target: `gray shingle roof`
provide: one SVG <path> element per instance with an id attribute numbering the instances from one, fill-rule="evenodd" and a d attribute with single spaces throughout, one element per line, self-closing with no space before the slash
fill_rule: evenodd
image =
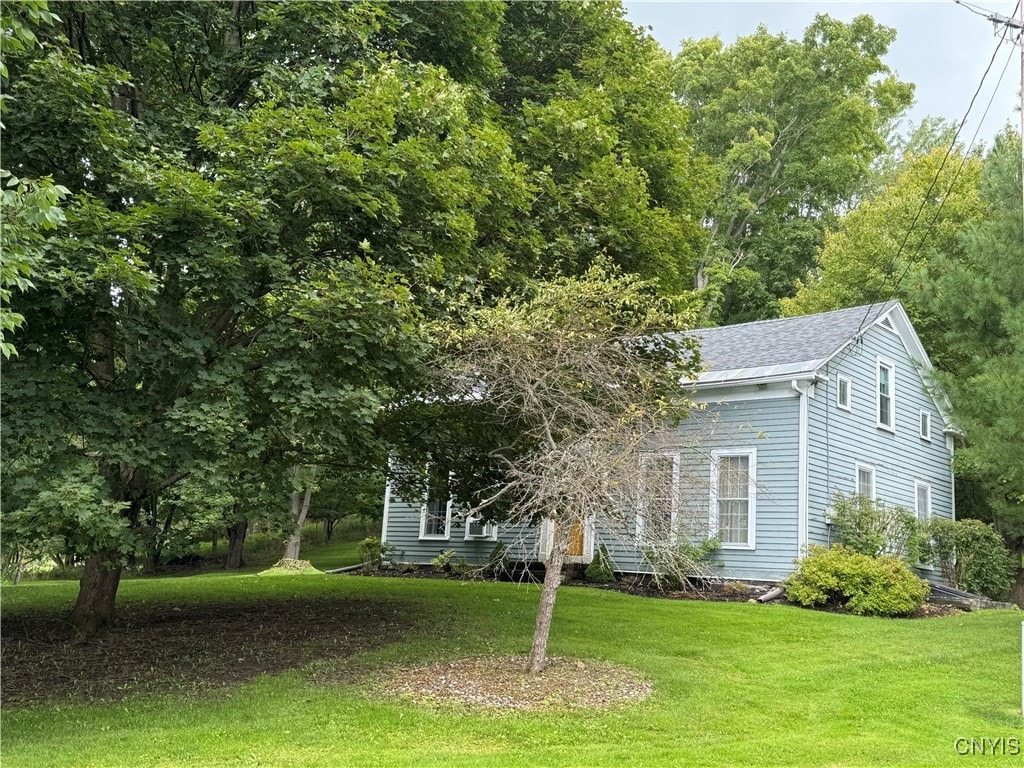
<path id="1" fill-rule="evenodd" d="M 897 306 L 898 302 L 890 301 L 885 303 L 796 317 L 753 322 L 716 328 L 696 329 L 690 333 L 701 338 L 701 358 L 709 371 L 700 377 L 701 382 L 721 381 L 776 374 L 781 375 L 812 370 L 816 368 L 872 323 Z"/>

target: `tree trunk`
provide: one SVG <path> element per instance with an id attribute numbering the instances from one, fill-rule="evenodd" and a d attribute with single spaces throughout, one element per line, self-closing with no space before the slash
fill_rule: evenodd
<path id="1" fill-rule="evenodd" d="M 1010 592 L 1009 599 L 1019 607 L 1024 608 L 1024 564 L 1022 564 L 1022 556 L 1024 556 L 1024 542 L 1011 548 L 1016 566 L 1014 576 L 1014 580 Z"/>
<path id="2" fill-rule="evenodd" d="M 79 640 L 88 640 L 102 630 L 110 628 L 114 624 L 115 603 L 122 567 L 105 556 L 93 556 L 87 558 L 76 603 L 71 612 L 70 621 L 75 630 Z"/>
<path id="3" fill-rule="evenodd" d="M 323 522 L 324 526 L 325 543 L 330 544 L 333 535 L 333 531 L 337 520 L 333 518 L 327 519 L 326 517 Z"/>
<path id="4" fill-rule="evenodd" d="M 547 660 L 547 646 L 557 591 L 561 583 L 563 566 L 569 539 L 568 535 L 564 535 L 562 530 L 571 528 L 570 524 L 563 524 L 553 521 L 552 548 L 545 566 L 545 575 L 536 620 L 533 642 L 527 665 L 527 673 L 538 674 L 544 670 Z"/>
<path id="5" fill-rule="evenodd" d="M 240 520 L 229 526 L 227 530 L 229 543 L 225 565 L 225 569 L 233 570 L 241 568 L 244 564 L 243 553 L 244 542 L 247 534 L 248 520 Z"/>
<path id="6" fill-rule="evenodd" d="M 215 528 L 211 533 L 211 555 L 215 557 L 217 555 L 219 540 L 219 531 Z"/>
<path id="7" fill-rule="evenodd" d="M 147 547 L 147 550 L 143 565 L 143 572 L 150 575 L 155 574 L 159 566 L 161 554 L 161 549 L 158 544 L 152 543 Z"/>
<path id="8" fill-rule="evenodd" d="M 302 529 L 309 509 L 311 494 L 311 488 L 307 488 L 304 494 L 297 492 L 291 493 L 292 515 L 296 522 L 292 533 L 287 542 L 284 555 L 284 559 L 299 559 Z"/>

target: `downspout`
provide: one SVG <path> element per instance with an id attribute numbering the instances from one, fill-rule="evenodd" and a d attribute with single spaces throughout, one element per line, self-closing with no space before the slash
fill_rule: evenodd
<path id="1" fill-rule="evenodd" d="M 387 540 L 391 487 L 390 478 L 386 482 L 385 495 L 383 505 L 383 511 L 382 530 L 380 539 L 382 546 Z"/>
<path id="2" fill-rule="evenodd" d="M 798 526 L 797 559 L 802 559 L 807 553 L 809 537 L 808 482 L 808 463 L 809 421 L 808 391 L 814 384 L 814 380 L 801 389 L 798 380 L 794 379 L 791 383 L 792 389 L 799 394 L 798 451 Z"/>

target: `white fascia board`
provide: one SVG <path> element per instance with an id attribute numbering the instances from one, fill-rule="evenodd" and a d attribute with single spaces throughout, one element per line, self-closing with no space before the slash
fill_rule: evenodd
<path id="1" fill-rule="evenodd" d="M 818 370 L 823 363 L 820 359 L 796 364 L 707 372 L 701 375 L 694 384 L 697 390 L 716 388 L 750 387 L 760 385 L 784 384 L 788 387 L 792 380 L 818 379 Z"/>
<path id="2" fill-rule="evenodd" d="M 694 402 L 711 404 L 724 403 L 735 403 L 758 400 L 794 398 L 798 396 L 792 387 L 793 377 L 783 381 L 767 383 L 758 382 L 732 386 L 718 385 L 710 385 L 697 389 L 693 395 Z M 810 376 L 797 381 L 814 381 Z"/>

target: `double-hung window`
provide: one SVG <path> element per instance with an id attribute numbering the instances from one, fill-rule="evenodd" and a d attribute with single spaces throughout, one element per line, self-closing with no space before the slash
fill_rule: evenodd
<path id="1" fill-rule="evenodd" d="M 679 454 L 657 453 L 645 453 L 640 456 L 640 473 L 638 501 L 637 528 L 638 538 L 653 539 L 670 539 L 676 533 L 676 518 L 678 510 L 679 462 Z"/>
<path id="2" fill-rule="evenodd" d="M 919 425 L 919 432 L 920 438 L 927 441 L 931 441 L 931 415 L 929 411 L 921 410 L 920 412 Z"/>
<path id="3" fill-rule="evenodd" d="M 877 361 L 876 378 L 876 403 L 877 427 L 891 431 L 895 431 L 895 410 L 896 406 L 895 391 L 895 364 L 883 358 L 879 357 Z"/>
<path id="4" fill-rule="evenodd" d="M 452 506 L 450 486 L 447 476 L 433 471 L 429 476 L 426 497 L 421 508 L 421 515 L 420 538 L 446 540 L 450 537 Z"/>
<path id="5" fill-rule="evenodd" d="M 756 480 L 756 449 L 744 449 L 732 451 L 716 451 L 712 454 L 711 475 L 711 527 L 723 548 L 755 548 Z"/>
<path id="6" fill-rule="evenodd" d="M 856 494 L 871 500 L 876 499 L 875 476 L 875 471 L 873 467 L 868 465 L 856 463 Z"/>
<path id="7" fill-rule="evenodd" d="M 837 375 L 837 406 L 841 409 L 849 411 L 852 407 L 852 383 L 849 377 L 841 375 Z"/>
<path id="8" fill-rule="evenodd" d="M 931 488 L 930 484 L 920 481 L 915 481 L 915 509 L 918 519 L 923 522 L 927 521 L 931 516 Z"/>

